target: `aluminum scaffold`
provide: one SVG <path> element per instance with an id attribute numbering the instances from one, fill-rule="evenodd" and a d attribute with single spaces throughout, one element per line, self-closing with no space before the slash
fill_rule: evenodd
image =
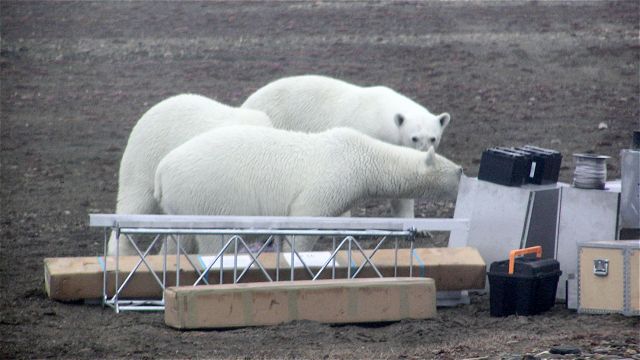
<path id="1" fill-rule="evenodd" d="M 176 250 L 175 286 L 183 285 L 180 280 L 181 265 L 180 258 L 186 258 L 188 264 L 197 274 L 197 279 L 191 285 L 210 284 L 208 276 L 213 267 L 219 267 L 219 283 L 223 283 L 225 270 L 233 274 L 232 283 L 240 282 L 251 268 L 257 267 L 266 281 L 281 281 L 280 255 L 284 253 L 289 264 L 289 280 L 295 280 L 295 267 L 302 267 L 312 280 L 318 279 L 327 269 L 331 269 L 331 279 L 336 279 L 336 256 L 341 249 L 347 252 L 347 264 L 352 264 L 352 258 L 355 253 L 363 259 L 362 263 L 353 270 L 351 265 L 346 267 L 346 277 L 350 279 L 356 278 L 366 266 L 370 267 L 378 277 L 383 277 L 372 258 L 385 242 L 392 241 L 394 252 L 394 276 L 398 276 L 398 253 L 401 241 L 413 254 L 415 234 L 419 231 L 458 231 L 466 238 L 469 228 L 469 221 L 465 219 L 433 218 L 424 219 L 323 217 L 265 217 L 243 216 L 193 216 L 90 214 L 90 226 L 104 228 L 103 305 L 114 308 L 116 312 L 131 310 L 164 310 L 164 296 L 160 299 L 124 299 L 122 294 L 137 270 L 144 264 L 163 293 L 167 285 L 167 246 L 170 241 L 174 242 Z M 198 267 L 181 244 L 181 237 L 196 235 L 228 236 L 219 251 L 208 258 L 207 264 L 200 259 L 202 268 Z M 331 251 L 321 261 L 310 266 L 308 257 L 296 250 L 296 236 L 322 237 L 325 241 L 331 241 Z M 139 258 L 133 268 L 124 279 L 120 279 L 120 243 L 116 245 L 115 255 L 108 255 L 106 246 L 111 232 L 115 232 L 115 237 L 124 236 Z M 259 259 L 265 251 L 275 245 L 276 256 L 275 276 L 271 276 Z M 161 275 L 157 274 L 146 259 L 159 243 L 163 244 L 161 254 L 163 261 Z M 114 258 L 115 289 L 113 295 L 109 296 L 107 286 L 109 270 L 107 264 L 107 258 Z M 246 240 L 246 236 L 261 236 L 267 238 L 257 249 L 249 246 Z M 151 240 L 142 251 L 136 236 L 153 236 Z M 365 251 L 361 243 L 360 237 L 375 240 L 373 248 Z M 224 257 L 231 257 L 234 265 L 229 268 L 224 266 Z M 409 259 L 409 277 L 413 276 L 413 255 Z M 239 265 L 240 253 L 248 260 Z M 289 250 L 283 250 L 283 246 L 287 246 Z M 312 267 L 318 268 L 314 273 Z"/>

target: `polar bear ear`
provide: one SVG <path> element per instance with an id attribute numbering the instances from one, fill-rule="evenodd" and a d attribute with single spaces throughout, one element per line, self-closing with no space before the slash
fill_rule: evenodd
<path id="1" fill-rule="evenodd" d="M 445 127 L 446 128 L 450 121 L 450 115 L 447 113 L 443 113 L 439 115 L 438 114 L 438 118 L 441 126 L 441 128 L 443 131 Z"/>
<path id="2" fill-rule="evenodd" d="M 401 114 L 397 114 L 394 116 L 394 120 L 397 126 L 400 127 L 404 122 L 404 116 Z"/>
<path id="3" fill-rule="evenodd" d="M 435 164 L 435 151 L 433 146 L 431 146 L 427 152 L 426 157 L 426 165 L 429 166 L 434 166 Z"/>

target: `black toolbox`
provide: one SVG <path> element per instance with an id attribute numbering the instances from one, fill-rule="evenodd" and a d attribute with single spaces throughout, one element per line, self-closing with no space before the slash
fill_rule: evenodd
<path id="1" fill-rule="evenodd" d="M 494 147 L 483 151 L 478 175 L 478 179 L 502 185 L 511 186 L 519 186 L 523 184 L 529 172 L 530 162 L 530 157 L 522 152 L 511 149 L 499 147 Z"/>
<path id="2" fill-rule="evenodd" d="M 541 259 L 542 250 L 540 246 L 512 251 L 508 260 L 493 262 L 488 273 L 490 292 L 490 316 L 506 316 L 514 314 L 521 315 L 535 315 L 548 310 L 554 305 L 558 281 L 561 273 L 558 261 L 553 259 Z M 514 257 L 517 255 L 530 253 L 536 251 L 539 257 Z"/>
<path id="3" fill-rule="evenodd" d="M 524 145 L 526 146 L 514 148 L 517 150 L 522 151 L 530 155 L 531 163 L 529 167 L 529 172 L 527 176 L 527 182 L 534 184 L 552 184 L 558 181 L 560 166 L 561 166 L 562 156 L 560 152 L 554 150 L 542 148 L 530 145 Z"/>

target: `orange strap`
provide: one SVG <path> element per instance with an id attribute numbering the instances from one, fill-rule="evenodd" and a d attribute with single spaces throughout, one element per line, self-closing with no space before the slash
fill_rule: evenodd
<path id="1" fill-rule="evenodd" d="M 521 256 L 526 254 L 535 253 L 536 253 L 537 258 L 541 258 L 542 256 L 542 247 L 540 246 L 536 246 L 532 247 L 510 251 L 509 258 L 509 273 L 510 275 L 514 273 L 515 259 L 516 256 Z"/>

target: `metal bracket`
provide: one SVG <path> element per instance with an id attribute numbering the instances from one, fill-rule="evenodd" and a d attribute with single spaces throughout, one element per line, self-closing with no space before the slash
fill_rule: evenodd
<path id="1" fill-rule="evenodd" d="M 601 276 L 603 277 L 608 275 L 609 261 L 608 259 L 595 259 L 594 262 L 593 273 L 597 276 Z"/>
<path id="2" fill-rule="evenodd" d="M 418 231 L 415 227 L 410 227 L 410 228 L 406 230 L 409 232 L 409 236 L 407 238 L 408 241 L 413 242 L 415 241 Z"/>

